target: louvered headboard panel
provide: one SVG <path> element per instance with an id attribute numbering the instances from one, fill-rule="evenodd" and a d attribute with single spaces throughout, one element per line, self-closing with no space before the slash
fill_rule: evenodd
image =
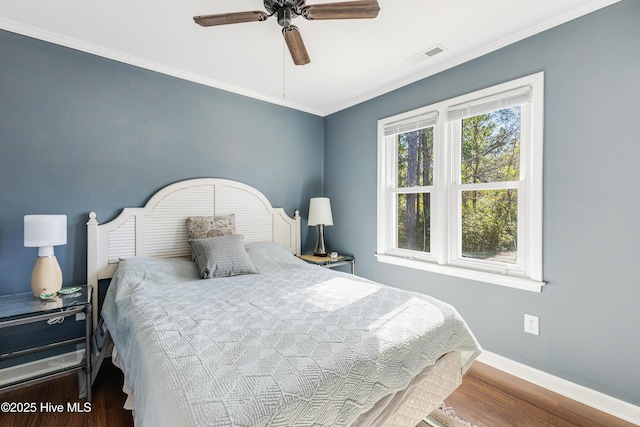
<path id="1" fill-rule="evenodd" d="M 98 309 L 97 302 L 97 286 L 98 280 L 112 277 L 120 260 L 131 256 L 162 257 L 175 257 L 188 256 L 191 252 L 187 239 L 186 218 L 190 216 L 204 216 L 236 214 L 236 233 L 245 235 L 245 242 L 270 241 L 281 243 L 294 254 L 300 255 L 300 217 L 297 210 L 290 218 L 282 208 L 274 208 L 262 193 L 253 187 L 231 180 L 212 178 L 198 178 L 174 183 L 160 190 L 151 197 L 143 208 L 126 208 L 113 220 L 99 225 L 95 213 L 91 211 L 87 225 L 88 240 L 87 261 L 88 284 L 94 287 L 94 325 L 97 324 Z"/>

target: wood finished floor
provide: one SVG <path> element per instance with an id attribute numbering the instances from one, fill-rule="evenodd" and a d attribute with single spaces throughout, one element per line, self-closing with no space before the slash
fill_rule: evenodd
<path id="1" fill-rule="evenodd" d="M 463 378 L 463 384 L 450 396 L 445 400 L 445 404 L 453 408 L 458 416 L 480 427 L 634 427 L 635 425 L 622 420 L 510 375 L 480 362 L 475 362 Z"/>
<path id="2" fill-rule="evenodd" d="M 9 392 L 0 394 L 0 402 L 36 402 L 39 409 L 41 402 L 50 402 L 55 405 L 60 404 L 64 405 L 65 413 L 47 413 L 39 410 L 35 413 L 14 414 L 0 413 L 0 427 L 70 427 L 83 426 L 106 427 L 133 427 L 131 412 L 121 408 L 127 398 L 122 391 L 123 373 L 108 360 L 104 362 L 100 371 L 96 378 L 93 389 L 91 411 L 86 413 L 70 413 L 65 410 L 68 403 L 80 402 L 81 407 L 84 403 L 84 399 L 78 400 L 76 375 L 69 375 L 58 379 Z"/>
<path id="3" fill-rule="evenodd" d="M 455 409 L 457 415 L 479 427 L 633 427 L 633 425 L 521 380 L 476 361 L 464 377 L 463 384 L 444 402 Z M 88 426 L 105 427 L 132 427 L 133 423 L 130 411 L 122 409 L 125 397 L 121 390 L 123 378 L 122 373 L 107 360 L 103 365 L 94 385 L 91 413 L 47 413 L 40 411 L 34 414 L 9 414 L 0 412 L 0 427 Z M 66 406 L 68 402 L 84 402 L 77 399 L 76 377 L 71 375 L 66 377 L 14 391 L 0 394 L 0 402 L 36 402 L 39 408 L 40 402 L 49 402 Z"/>

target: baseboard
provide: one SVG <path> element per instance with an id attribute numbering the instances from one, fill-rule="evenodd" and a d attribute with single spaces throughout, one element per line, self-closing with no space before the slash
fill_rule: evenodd
<path id="1" fill-rule="evenodd" d="M 621 419 L 640 426 L 640 407 L 605 394 L 571 382 L 488 351 L 484 351 L 477 360 L 488 365 L 554 392 L 604 412 Z"/>

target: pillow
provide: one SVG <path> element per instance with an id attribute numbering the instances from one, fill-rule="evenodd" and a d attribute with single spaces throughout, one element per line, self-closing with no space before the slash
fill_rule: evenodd
<path id="1" fill-rule="evenodd" d="M 243 244 L 244 235 L 234 234 L 232 235 L 220 236 L 189 240 L 195 259 L 196 264 L 201 277 L 206 279 L 218 277 L 226 277 L 245 274 L 257 274 L 258 272 L 248 256 Z"/>
<path id="2" fill-rule="evenodd" d="M 253 242 L 245 244 L 246 252 L 254 265 L 260 273 L 264 273 L 288 269 L 304 267 L 309 266 L 306 262 L 298 258 L 286 249 L 282 244 L 273 242 Z"/>
<path id="3" fill-rule="evenodd" d="M 188 239 L 199 239 L 209 237 L 221 236 L 235 234 L 235 214 L 228 214 L 230 215 L 208 216 L 198 216 L 188 217 L 186 221 L 187 223 Z"/>

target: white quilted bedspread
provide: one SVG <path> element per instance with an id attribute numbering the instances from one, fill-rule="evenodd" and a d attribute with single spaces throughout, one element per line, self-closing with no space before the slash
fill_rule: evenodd
<path id="1" fill-rule="evenodd" d="M 262 274 L 199 280 L 194 262 L 187 259 L 163 260 L 138 258 L 122 261 L 109 288 L 102 313 L 121 356 L 125 373 L 135 394 L 135 414 L 140 426 L 345 426 L 383 397 L 404 388 L 416 374 L 450 351 L 461 350 L 463 372 L 478 354 L 480 347 L 459 314 L 450 306 L 425 295 L 406 292 L 345 274 L 296 261 L 282 269 L 259 268 Z"/>

